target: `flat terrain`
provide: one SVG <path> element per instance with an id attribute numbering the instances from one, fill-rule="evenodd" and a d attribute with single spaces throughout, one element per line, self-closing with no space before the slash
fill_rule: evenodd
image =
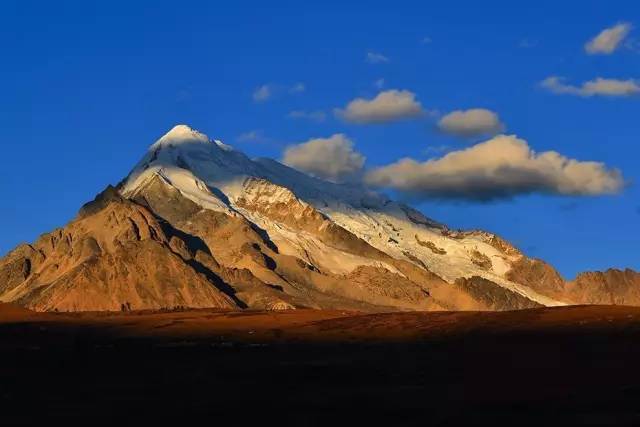
<path id="1" fill-rule="evenodd" d="M 487 425 L 539 425 L 544 422 L 590 425 L 640 424 L 640 308 L 613 306 L 587 306 L 537 309 L 509 312 L 456 312 L 361 314 L 341 311 L 229 312 L 206 310 L 118 313 L 34 313 L 15 306 L 0 305 L 0 425 L 65 422 L 89 425 L 114 424 L 127 425 L 227 423 L 260 425 L 441 425 L 464 424 Z"/>

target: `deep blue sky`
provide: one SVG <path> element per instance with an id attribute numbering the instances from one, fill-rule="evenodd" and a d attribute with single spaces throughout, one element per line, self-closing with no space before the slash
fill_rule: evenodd
<path id="1" fill-rule="evenodd" d="M 568 279 L 581 270 L 621 267 L 640 269 L 640 193 L 638 189 L 640 144 L 640 96 L 623 98 L 560 96 L 541 89 L 537 83 L 551 75 L 562 75 L 575 84 L 598 77 L 640 79 L 640 52 L 624 48 L 612 55 L 588 56 L 582 45 L 605 28 L 624 20 L 640 27 L 640 5 L 637 1 L 525 2 L 484 1 L 351 3 L 335 2 L 224 2 L 114 1 L 94 2 L 4 1 L 0 4 L 0 119 L 3 160 L 0 170 L 0 190 L 2 195 L 0 253 L 69 221 L 81 205 L 106 186 L 123 178 L 149 145 L 176 123 L 186 123 L 253 156 L 280 157 L 285 145 L 344 132 L 367 157 L 369 166 L 387 164 L 403 156 L 426 159 L 434 147 L 462 148 L 471 144 L 434 131 L 435 120 L 364 126 L 344 123 L 331 117 L 320 123 L 285 118 L 290 110 L 322 110 L 328 113 L 358 96 L 371 97 L 378 93 L 373 81 L 384 77 L 386 88 L 405 89 L 415 92 L 425 108 L 443 111 L 484 106 L 499 113 L 509 132 L 518 135 L 537 151 L 554 150 L 572 158 L 601 161 L 622 171 L 629 184 L 620 195 L 578 198 L 535 195 L 490 203 L 426 201 L 418 205 L 427 215 L 455 227 L 488 229 L 502 235 L 530 254 L 553 263 Z M 251 95 L 260 84 L 281 84 L 282 92 L 267 102 L 255 103 Z M 388 63 L 370 64 L 364 60 L 369 50 L 389 57 Z M 238 141 L 239 134 L 259 129 L 262 140 Z M 301 81 L 307 87 L 303 93 L 289 95 L 284 88 Z M 639 27 L 630 36 L 640 38 Z"/>

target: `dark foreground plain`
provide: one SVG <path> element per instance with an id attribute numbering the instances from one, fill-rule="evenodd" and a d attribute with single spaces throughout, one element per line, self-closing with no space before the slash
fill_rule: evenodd
<path id="1" fill-rule="evenodd" d="M 363 314 L 339 311 L 231 312 L 204 310 L 166 312 L 38 314 L 14 306 L 0 305 L 0 425 L 57 425 L 64 424 L 103 425 L 372 425 L 581 425 L 632 425 L 640 423 L 640 308 L 613 306 L 587 306 L 537 309 L 511 312 L 460 312 Z"/>

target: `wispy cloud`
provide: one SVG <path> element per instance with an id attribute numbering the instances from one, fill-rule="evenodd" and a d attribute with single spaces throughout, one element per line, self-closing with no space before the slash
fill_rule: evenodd
<path id="1" fill-rule="evenodd" d="M 631 79 L 623 80 L 597 77 L 599 78 L 585 82 L 580 86 L 576 86 L 565 83 L 565 80 L 561 77 L 555 76 L 551 76 L 542 81 L 540 85 L 551 92 L 557 94 L 565 94 L 586 97 L 597 96 L 620 97 L 626 97 L 640 94 L 640 84 L 635 80 Z"/>
<path id="2" fill-rule="evenodd" d="M 432 43 L 432 39 L 429 37 L 426 36 L 421 39 L 421 44 L 430 44 Z"/>
<path id="3" fill-rule="evenodd" d="M 257 129 L 255 130 L 251 130 L 243 133 L 239 135 L 236 139 L 236 141 L 241 143 L 252 142 L 266 142 L 268 139 L 264 135 L 262 130 Z"/>
<path id="4" fill-rule="evenodd" d="M 255 89 L 252 96 L 254 101 L 255 102 L 259 103 L 267 101 L 278 95 L 285 94 L 300 94 L 306 91 L 306 87 L 304 83 L 299 82 L 291 85 L 286 85 L 271 83 L 263 84 Z"/>
<path id="5" fill-rule="evenodd" d="M 265 85 L 260 86 L 254 90 L 252 97 L 255 102 L 262 102 L 266 101 L 271 97 L 273 93 L 272 86 L 268 84 L 263 84 Z"/>
<path id="6" fill-rule="evenodd" d="M 584 48 L 587 53 L 593 55 L 597 54 L 606 55 L 612 54 L 621 44 L 628 35 L 632 29 L 632 24 L 625 22 L 616 24 L 612 27 L 604 29 L 596 36 L 585 44 Z"/>
<path id="7" fill-rule="evenodd" d="M 293 94 L 305 92 L 306 88 L 306 86 L 302 83 L 298 82 L 289 88 L 289 93 L 291 93 Z"/>
<path id="8" fill-rule="evenodd" d="M 287 117 L 291 119 L 301 119 L 308 120 L 316 122 L 321 122 L 325 121 L 326 117 L 326 112 L 319 110 L 311 111 L 297 110 L 293 110 L 287 114 Z"/>
<path id="9" fill-rule="evenodd" d="M 374 83 L 374 86 L 379 89 L 380 89 L 384 88 L 385 84 L 385 79 L 383 78 L 379 78 L 381 79 L 377 79 Z"/>
<path id="10" fill-rule="evenodd" d="M 371 51 L 369 51 L 366 56 L 366 61 L 371 64 L 376 64 L 385 63 L 389 62 L 389 58 L 383 54 Z"/>

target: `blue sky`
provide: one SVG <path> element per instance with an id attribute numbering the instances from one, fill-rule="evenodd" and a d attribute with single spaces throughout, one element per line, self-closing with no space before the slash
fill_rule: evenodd
<path id="1" fill-rule="evenodd" d="M 615 195 L 517 194 L 511 198 L 486 201 L 442 199 L 390 190 L 395 196 L 410 200 L 427 215 L 455 227 L 486 229 L 500 234 L 530 254 L 553 263 L 567 279 L 584 270 L 624 267 L 640 269 L 640 196 L 638 178 L 640 96 L 585 96 L 575 93 L 558 94 L 539 83 L 550 76 L 565 77 L 561 84 L 575 87 L 599 77 L 624 81 L 640 79 L 640 6 L 636 1 L 530 2 L 352 2 L 225 2 L 42 2 L 8 0 L 0 5 L 0 45 L 3 57 L 0 73 L 0 120 L 4 161 L 0 173 L 2 195 L 0 253 L 69 221 L 80 206 L 108 184 L 123 178 L 152 142 L 177 123 L 186 123 L 251 155 L 281 158 L 286 146 L 342 133 L 365 158 L 369 170 L 409 157 L 418 162 L 468 148 L 492 136 L 460 138 L 437 129 L 439 120 L 451 111 L 481 108 L 497 113 L 508 135 L 515 134 L 537 152 L 556 151 L 570 159 L 602 162 L 607 169 L 620 169 L 625 187 Z M 412 92 L 424 112 L 420 117 L 383 123 L 352 123 L 333 114 L 356 98 L 373 99 L 379 92 L 394 89 Z M 611 54 L 590 54 L 583 47 L 603 30 L 625 22 L 632 28 Z M 324 112 L 324 121 L 287 117 L 291 111 Z M 255 90 L 267 84 L 271 97 L 256 103 Z"/>

